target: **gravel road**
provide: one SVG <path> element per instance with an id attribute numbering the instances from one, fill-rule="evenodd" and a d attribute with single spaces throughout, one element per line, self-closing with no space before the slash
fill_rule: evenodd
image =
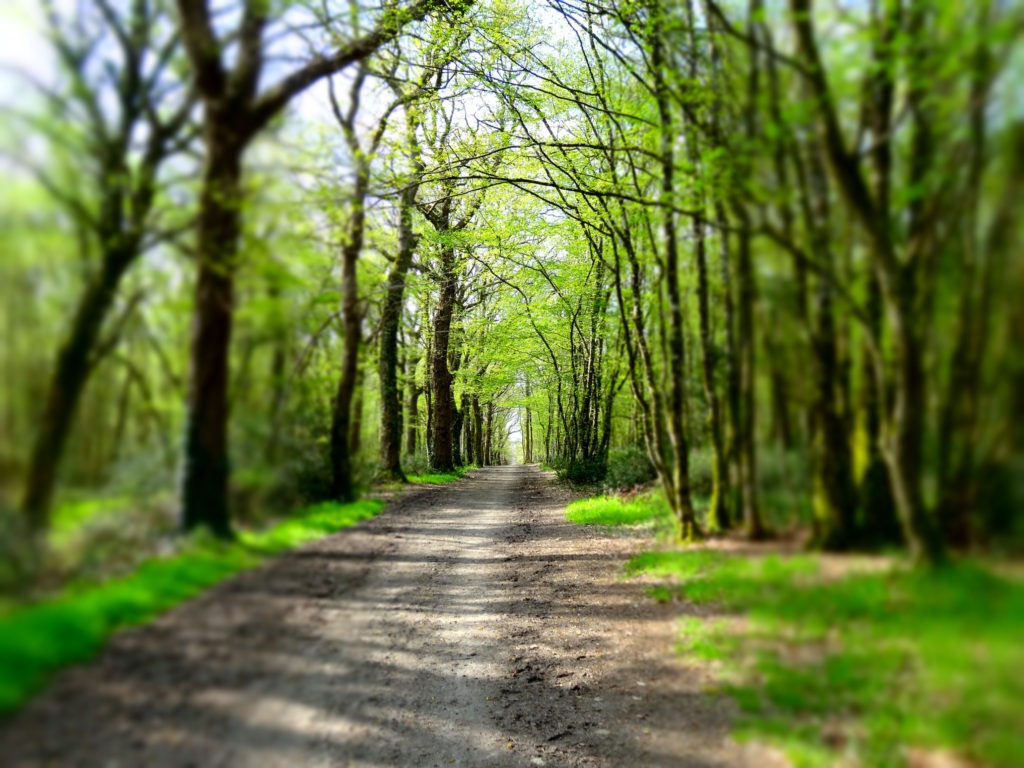
<path id="1" fill-rule="evenodd" d="M 645 598 L 638 584 L 621 579 L 621 561 L 646 542 L 569 524 L 562 516 L 568 495 L 535 466 L 478 469 L 456 484 L 412 490 L 378 517 L 285 556 L 223 584 L 147 626 L 119 633 L 94 664 L 66 671 L 20 714 L 0 724 L 0 766 L 289 766 L 691 766 L 695 768 L 767 764 L 729 740 L 730 702 L 705 693 L 708 672 L 673 659 L 674 611 Z"/>

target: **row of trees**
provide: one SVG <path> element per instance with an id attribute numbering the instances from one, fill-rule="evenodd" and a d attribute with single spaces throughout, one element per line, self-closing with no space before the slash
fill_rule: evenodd
<path id="1" fill-rule="evenodd" d="M 45 21 L 60 74 L 55 88 L 41 82 L 36 85 L 49 111 L 14 115 L 47 134 L 46 157 L 27 161 L 36 178 L 60 205 L 80 246 L 86 281 L 48 382 L 24 482 L 22 512 L 31 533 L 46 530 L 59 466 L 86 383 L 101 356 L 118 346 L 120 331 L 139 299 L 129 300 L 121 318 L 115 318 L 121 285 L 132 266 L 146 253 L 184 233 L 196 274 L 184 422 L 181 499 L 184 527 L 206 525 L 219 535 L 229 535 L 227 426 L 230 347 L 235 311 L 235 288 L 245 207 L 242 161 L 248 148 L 295 97 L 318 81 L 358 65 L 429 14 L 445 15 L 448 24 L 463 11 L 455 5 L 424 2 L 379 11 L 355 8 L 349 28 L 341 28 L 330 16 L 311 16 L 328 47 L 261 89 L 265 69 L 278 64 L 268 30 L 296 23 L 270 4 L 253 0 L 231 10 L 228 30 L 215 23 L 208 2 L 178 2 L 175 13 L 161 1 L 139 0 L 131 3 L 99 2 L 90 14 L 67 17 L 55 3 L 45 4 Z M 183 193 L 194 200 L 194 214 L 164 227 L 175 191 L 170 185 L 174 173 L 189 173 L 195 166 L 178 157 L 190 151 L 200 155 L 200 182 Z M 358 242 L 348 242 L 343 251 L 358 251 Z M 172 199 L 157 205 L 161 191 Z"/>
<path id="2" fill-rule="evenodd" d="M 11 114 L 43 137 L 41 153 L 19 156 L 48 198 L 12 211 L 10 285 L 27 285 L 38 297 L 77 295 L 75 312 L 46 307 L 47 328 L 17 314 L 18 293 L 8 294 L 6 367 L 25 383 L 4 392 L 8 486 L 21 486 L 21 517 L 36 535 L 46 530 L 65 446 L 73 441 L 68 478 L 95 487 L 131 444 L 158 448 L 162 466 L 180 466 L 182 524 L 231 535 L 228 436 L 242 447 L 236 486 L 256 467 L 273 468 L 304 455 L 296 472 L 315 493 L 353 499 L 365 465 L 379 478 L 404 479 L 403 460 L 446 471 L 462 464 L 544 459 L 575 480 L 600 481 L 616 448 L 641 445 L 686 538 L 738 525 L 756 539 L 780 516 L 760 469 L 763 450 L 794 454 L 817 545 L 837 549 L 903 542 L 917 560 L 939 562 L 949 546 L 970 546 L 1012 529 L 1021 458 L 1022 319 L 1012 297 L 1023 285 L 1017 219 L 1024 127 L 1013 87 L 1022 15 L 1004 4 L 884 0 L 832 11 L 794 0 L 786 6 L 694 0 L 678 3 L 411 3 L 337 14 L 333 8 L 246 1 L 216 17 L 204 1 L 100 0 L 86 17 L 67 18 L 47 4 L 47 30 L 61 74 L 56 85 L 36 83 L 41 107 Z M 312 120 L 312 100 L 282 123 L 285 107 L 318 82 L 322 120 Z M 75 267 L 34 257 L 50 238 L 59 252 L 79 251 Z M 60 333 L 59 353 L 43 388 L 38 353 Z M 710 464 L 708 488 L 694 481 L 694 456 Z"/>
<path id="3" fill-rule="evenodd" d="M 523 78 L 513 96 L 514 140 L 527 146 L 536 170 L 522 185 L 577 222 L 594 262 L 605 265 L 634 400 L 640 411 L 648 454 L 686 537 L 700 533 L 689 483 L 688 459 L 694 442 L 708 443 L 714 455 L 713 487 L 705 527 L 720 528 L 740 520 L 752 539 L 766 534 L 758 480 L 758 403 L 768 401 L 772 426 L 786 441 L 802 445 L 810 475 L 816 543 L 834 549 L 902 540 L 917 561 L 940 562 L 948 545 L 967 546 L 1011 521 L 1013 513 L 985 489 L 991 483 L 1012 495 L 1020 454 L 1020 421 L 1014 407 L 1020 372 L 1018 317 L 1009 299 L 1020 287 L 1018 201 L 1023 123 L 1012 85 L 1022 18 L 1019 11 L 993 3 L 878 2 L 829 14 L 797 0 L 783 10 L 751 0 L 743 11 L 717 2 L 633 5 L 553 3 L 574 50 L 572 61 L 522 53 L 500 79 Z M 758 361 L 759 336 L 768 355 Z"/>

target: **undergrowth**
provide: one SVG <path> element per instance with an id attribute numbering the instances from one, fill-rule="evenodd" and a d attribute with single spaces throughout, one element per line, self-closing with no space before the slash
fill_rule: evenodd
<path id="1" fill-rule="evenodd" d="M 221 542 L 204 535 L 194 536 L 176 555 L 145 561 L 130 575 L 101 583 L 77 584 L 58 596 L 29 606 L 12 609 L 0 617 L 0 712 L 13 711 L 42 686 L 53 672 L 67 665 L 87 661 L 95 655 L 115 630 L 144 622 L 231 575 L 259 564 L 263 559 L 355 524 L 382 511 L 383 502 L 369 500 L 344 505 L 325 503 L 310 507 L 302 515 L 260 532 L 241 532 L 236 542 Z"/>
<path id="2" fill-rule="evenodd" d="M 824 578 L 818 556 L 754 558 L 696 550 L 645 553 L 630 560 L 626 572 L 661 577 L 661 582 L 648 589 L 654 598 L 717 605 L 723 614 L 719 620 L 689 617 L 682 620 L 679 650 L 686 655 L 722 663 L 722 686 L 739 704 L 743 714 L 737 735 L 771 742 L 785 750 L 796 766 L 826 766 L 841 760 L 867 766 L 900 766 L 908 763 L 907 747 L 946 748 L 991 766 L 1016 766 L 1024 752 L 1024 736 L 1019 727 L 1020 702 L 1024 700 L 1024 676 L 1020 671 L 1020 638 L 1024 636 L 1024 586 L 969 562 L 936 574 L 899 568 L 881 572 L 852 572 L 840 578 Z"/>

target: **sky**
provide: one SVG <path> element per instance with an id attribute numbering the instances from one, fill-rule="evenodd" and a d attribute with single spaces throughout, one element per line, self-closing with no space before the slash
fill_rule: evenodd
<path id="1" fill-rule="evenodd" d="M 5 0 L 0 7 L 0 103 L 9 104 L 24 87 L 10 71 L 11 67 L 27 69 L 34 75 L 45 78 L 53 73 L 53 65 L 46 43 L 38 33 L 40 22 L 38 0 Z"/>
<path id="2" fill-rule="evenodd" d="M 33 90 L 20 73 L 27 73 L 37 80 L 50 84 L 55 80 L 56 66 L 47 41 L 41 33 L 44 24 L 40 0 L 0 0 L 0 154 L 18 152 L 24 139 L 18 134 L 19 124 L 3 111 L 12 110 L 20 111 L 30 106 Z M 299 124 L 290 132 L 293 138 L 315 125 L 333 125 L 333 119 L 328 106 L 326 87 L 319 83 L 293 102 L 289 110 L 300 115 Z M 26 172 L 8 158 L 0 157 L 0 174 L 9 177 Z M 91 0 L 57 0 L 58 6 L 73 8 L 75 4 Z M 272 71 L 266 81 L 275 79 Z"/>

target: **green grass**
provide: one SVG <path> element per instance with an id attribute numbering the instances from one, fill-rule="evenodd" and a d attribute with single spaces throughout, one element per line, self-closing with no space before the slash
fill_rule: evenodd
<path id="1" fill-rule="evenodd" d="M 1020 664 L 1024 622 L 1024 585 L 999 577 L 970 562 L 935 574 L 898 568 L 887 572 L 862 572 L 827 581 L 820 576 L 817 556 L 749 558 L 697 550 L 643 553 L 628 562 L 627 573 L 660 576 L 664 581 L 649 590 L 658 599 L 680 599 L 719 605 L 726 614 L 742 614 L 749 619 L 740 630 L 724 621 L 685 619 L 681 628 L 680 652 L 700 658 L 724 661 L 722 687 L 736 699 L 744 714 L 737 735 L 767 741 L 785 750 L 796 766 L 834 765 L 839 754 L 853 754 L 864 766 L 898 766 L 905 763 L 905 747 L 947 748 L 990 766 L 1017 766 L 1024 751 L 1024 732 L 1019 728 L 1024 679 Z"/>
<path id="2" fill-rule="evenodd" d="M 116 497 L 90 498 L 64 502 L 55 509 L 49 531 L 50 545 L 59 550 L 68 547 L 83 529 L 99 520 L 120 514 L 133 505 L 129 497 Z"/>
<path id="3" fill-rule="evenodd" d="M 566 510 L 566 516 L 568 520 L 577 524 L 614 526 L 652 524 L 671 524 L 672 516 L 668 505 L 660 495 L 653 493 L 644 493 L 628 501 L 616 496 L 605 496 L 583 499 L 569 504 Z"/>
<path id="4" fill-rule="evenodd" d="M 55 533 L 66 533 L 73 532 L 94 518 L 101 515 L 119 511 L 130 505 L 131 501 L 126 497 L 108 497 L 106 498 L 91 498 L 63 503 L 55 510 L 51 524 L 51 531 Z"/>
<path id="5" fill-rule="evenodd" d="M 433 473 L 407 474 L 407 478 L 410 483 L 419 484 L 443 484 L 455 482 L 460 479 L 469 471 L 476 468 L 475 466 L 457 467 L 452 473 Z"/>
<path id="6" fill-rule="evenodd" d="M 328 503 L 310 507 L 302 515 L 261 532 L 242 532 L 236 542 L 226 543 L 197 536 L 175 555 L 146 561 L 131 575 L 98 584 L 76 585 L 60 596 L 12 611 L 0 619 L 0 712 L 13 711 L 42 686 L 55 671 L 67 665 L 87 661 L 99 651 L 108 637 L 119 628 L 140 624 L 235 573 L 259 564 L 263 559 L 334 532 L 380 513 L 384 503 L 370 500 L 344 505 Z"/>

